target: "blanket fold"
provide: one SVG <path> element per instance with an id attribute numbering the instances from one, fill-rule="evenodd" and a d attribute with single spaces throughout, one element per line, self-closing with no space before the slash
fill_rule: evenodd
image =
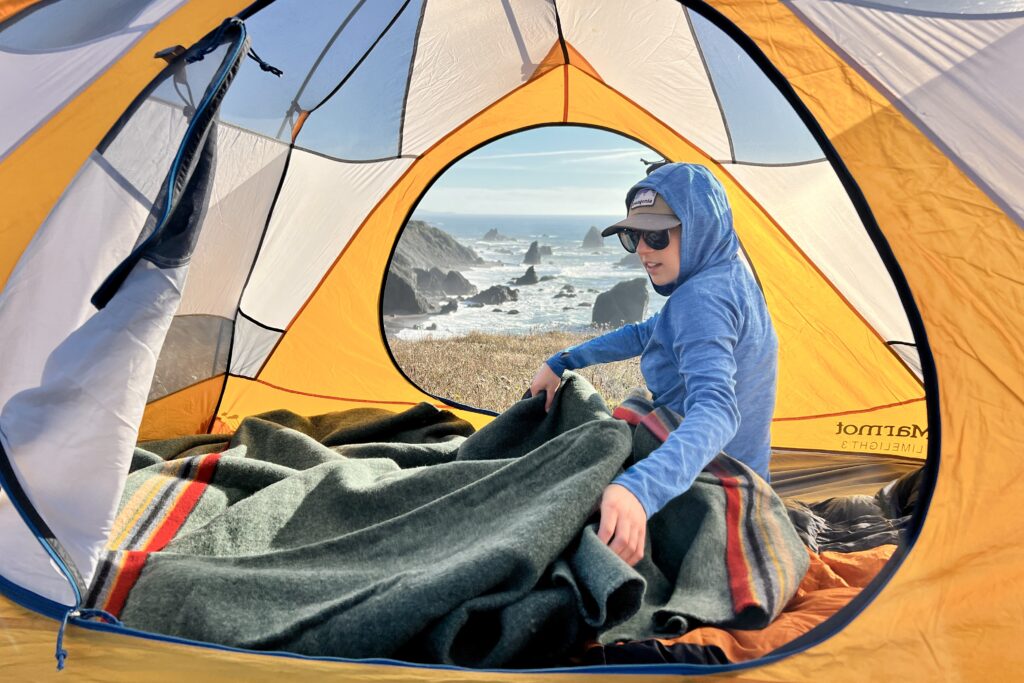
<path id="1" fill-rule="evenodd" d="M 423 403 L 401 413 L 364 409 L 304 418 L 282 410 L 245 419 L 234 435 L 186 437 L 139 446 L 105 558 L 86 602 L 109 610 L 133 628 L 244 648 L 352 658 L 383 657 L 477 667 L 547 666 L 559 663 L 588 639 L 647 638 L 710 623 L 751 629 L 772 619 L 796 589 L 807 567 L 807 554 L 772 489 L 740 463 L 720 455 L 689 491 L 651 519 L 647 557 L 634 569 L 597 540 L 595 506 L 604 488 L 627 463 L 643 457 L 661 441 L 653 431 L 613 417 L 588 382 L 570 373 L 547 414 L 542 396 L 520 401 L 479 431 L 450 413 Z"/>

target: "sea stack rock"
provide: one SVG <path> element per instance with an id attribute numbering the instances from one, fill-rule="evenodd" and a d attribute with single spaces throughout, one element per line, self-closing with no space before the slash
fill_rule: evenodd
<path id="1" fill-rule="evenodd" d="M 478 290 L 476 286 L 470 283 L 462 274 L 457 271 L 451 270 L 446 275 L 443 282 L 443 291 L 449 295 L 471 295 L 476 294 Z"/>
<path id="2" fill-rule="evenodd" d="M 465 301 L 478 305 L 496 305 L 504 303 L 508 301 L 514 301 L 518 300 L 518 291 L 503 285 L 495 285 Z"/>
<path id="3" fill-rule="evenodd" d="M 553 254 L 552 247 L 547 245 L 539 245 L 539 252 L 540 256 L 552 256 Z"/>
<path id="4" fill-rule="evenodd" d="M 420 314 L 433 312 L 433 308 L 426 299 L 416 292 L 415 288 L 411 282 L 394 271 L 389 271 L 385 286 L 382 307 L 382 314 Z"/>
<path id="5" fill-rule="evenodd" d="M 644 319 L 649 298 L 646 278 L 638 278 L 617 283 L 612 289 L 597 296 L 592 309 L 592 324 L 617 327 L 627 323 L 636 322 Z"/>
<path id="6" fill-rule="evenodd" d="M 629 253 L 618 261 L 616 265 L 619 267 L 628 267 L 643 268 L 642 263 L 639 256 L 634 253 Z"/>
<path id="7" fill-rule="evenodd" d="M 539 280 L 534 268 L 534 266 L 530 266 L 522 277 L 516 278 L 512 283 L 517 286 L 538 284 Z"/>
<path id="8" fill-rule="evenodd" d="M 486 232 L 482 239 L 484 241 L 492 242 L 509 241 L 513 239 L 500 233 L 495 227 Z"/>
<path id="9" fill-rule="evenodd" d="M 582 245 L 583 249 L 601 249 L 604 245 L 604 241 L 595 225 L 591 226 L 584 239 Z"/>
<path id="10" fill-rule="evenodd" d="M 530 265 L 536 265 L 541 263 L 538 242 L 536 241 L 531 243 L 522 263 Z"/>

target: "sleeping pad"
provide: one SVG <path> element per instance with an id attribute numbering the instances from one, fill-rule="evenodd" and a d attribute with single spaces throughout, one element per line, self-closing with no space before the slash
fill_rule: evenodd
<path id="1" fill-rule="evenodd" d="M 542 395 L 519 402 L 478 431 L 450 413 L 424 403 L 397 414 L 369 407 L 306 418 L 282 410 L 244 419 L 234 435 L 200 435 L 143 444 L 137 449 L 108 547 L 87 598 L 87 606 L 106 609 L 132 628 L 242 648 L 350 658 L 380 657 L 478 667 L 544 666 L 558 664 L 588 640 L 676 636 L 699 623 L 757 629 L 772 621 L 796 589 L 808 565 L 807 554 L 780 501 L 747 467 L 723 455 L 715 459 L 692 488 L 650 520 L 646 557 L 632 569 L 596 538 L 596 504 L 604 488 L 624 466 L 660 444 L 657 430 L 613 418 L 595 390 L 579 376 L 569 373 L 547 414 Z"/>

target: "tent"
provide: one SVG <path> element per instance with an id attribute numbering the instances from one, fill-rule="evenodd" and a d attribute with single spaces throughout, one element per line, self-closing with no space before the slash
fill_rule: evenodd
<path id="1" fill-rule="evenodd" d="M 226 0 L 1 0 L 0 5 L 0 463 L 0 672 L 37 681 L 51 673 L 58 629 L 71 658 L 64 675 L 136 681 L 141 673 L 194 680 L 353 677 L 375 680 L 517 680 L 717 674 L 742 680 L 999 679 L 1021 665 L 1023 556 L 1014 489 L 1023 478 L 1017 436 L 1024 417 L 1024 198 L 1023 6 L 1018 2 L 754 0 L 603 2 L 568 0 L 321 2 Z M 580 672 L 477 672 L 379 662 L 342 662 L 246 652 L 133 632 L 87 619 L 76 611 L 107 537 L 136 440 L 232 430 L 244 416 L 283 406 L 305 415 L 360 406 L 402 407 L 426 400 L 483 426 L 491 415 L 423 392 L 395 364 L 382 334 L 379 298 L 401 227 L 432 182 L 459 158 L 500 136 L 539 125 L 585 124 L 626 135 L 677 161 L 705 163 L 726 185 L 745 252 L 761 283 L 780 334 L 780 383 L 772 446 L 780 451 L 916 458 L 926 464 L 927 491 L 911 537 L 867 590 L 823 625 L 761 660 L 726 667 L 632 666 Z M 756 128 L 766 118 L 799 131 L 804 144 L 770 148 L 775 131 Z"/>

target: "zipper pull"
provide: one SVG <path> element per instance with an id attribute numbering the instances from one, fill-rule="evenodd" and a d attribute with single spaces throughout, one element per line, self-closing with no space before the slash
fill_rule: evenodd
<path id="1" fill-rule="evenodd" d="M 57 671 L 62 671 L 67 657 L 68 653 L 63 647 L 63 642 L 64 634 L 70 618 L 76 617 L 81 613 L 75 608 L 70 608 L 65 613 L 57 636 L 55 657 L 57 661 Z"/>

